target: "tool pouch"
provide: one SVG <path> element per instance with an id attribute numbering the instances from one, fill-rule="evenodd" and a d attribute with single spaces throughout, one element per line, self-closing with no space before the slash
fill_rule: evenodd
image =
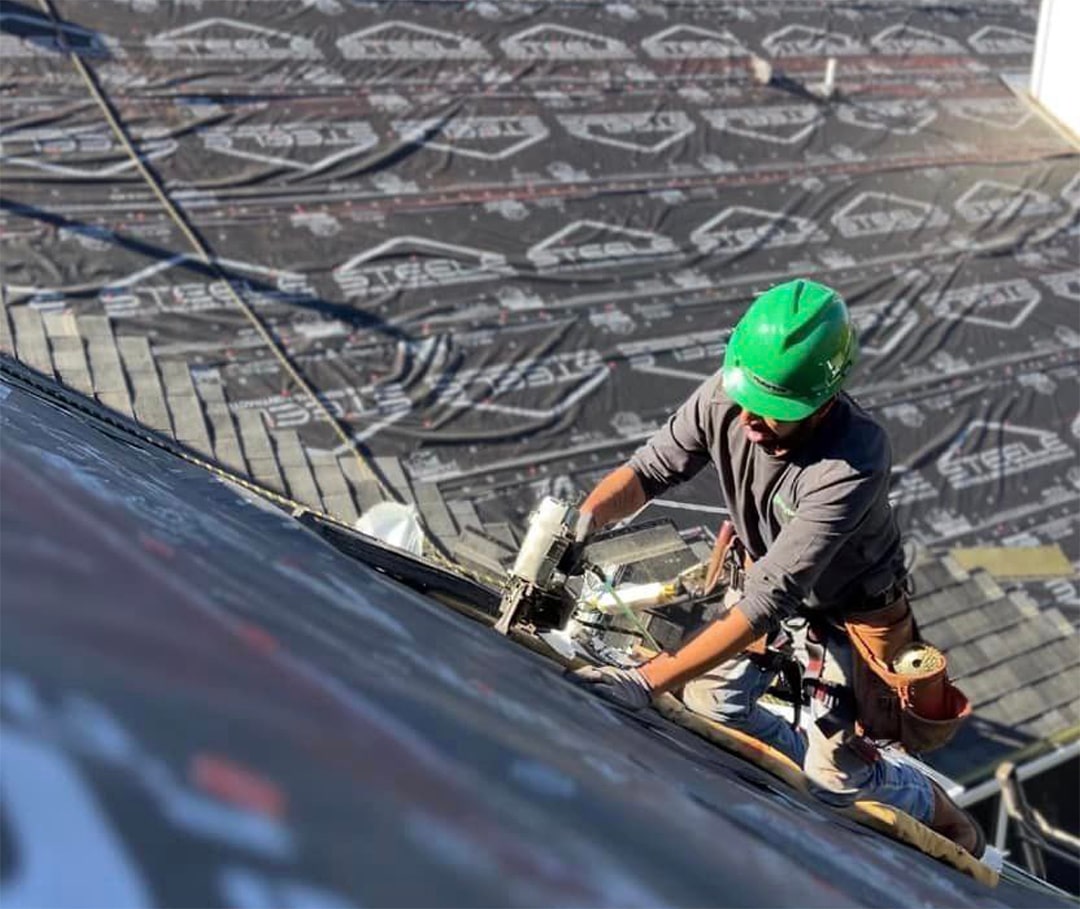
<path id="1" fill-rule="evenodd" d="M 943 659 L 940 669 L 931 674 L 916 676 L 892 672 L 893 660 L 902 648 L 916 640 L 914 619 L 906 596 L 901 596 L 895 603 L 881 609 L 851 617 L 844 624 L 853 648 L 853 687 L 856 705 L 858 731 L 869 738 L 899 741 L 908 752 L 921 753 L 940 748 L 948 742 L 972 711 L 966 696 L 947 678 L 947 667 Z M 925 704 L 931 701 L 937 706 L 932 717 L 915 712 L 914 703 Z"/>

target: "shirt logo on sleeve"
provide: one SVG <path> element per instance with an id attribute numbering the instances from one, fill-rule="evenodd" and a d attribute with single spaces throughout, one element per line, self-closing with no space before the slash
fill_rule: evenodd
<path id="1" fill-rule="evenodd" d="M 785 524 L 796 517 L 796 510 L 789 505 L 779 494 L 774 494 L 772 501 L 774 509 L 781 524 Z"/>

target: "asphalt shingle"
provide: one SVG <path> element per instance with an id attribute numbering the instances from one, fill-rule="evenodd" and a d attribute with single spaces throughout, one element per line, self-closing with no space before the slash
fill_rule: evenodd
<path id="1" fill-rule="evenodd" d="M 50 343 L 54 368 L 62 383 L 88 396 L 93 396 L 93 385 L 83 340 L 76 336 L 50 337 Z"/>
<path id="2" fill-rule="evenodd" d="M 1029 617 L 1011 597 L 1004 597 L 1000 599 L 978 606 L 959 617 L 966 630 L 969 626 L 974 636 L 978 636 L 980 632 L 985 633 L 991 632 L 1006 633 L 1008 628 Z"/>
<path id="3" fill-rule="evenodd" d="M 482 523 L 474 505 L 469 500 L 455 500 L 448 503 L 448 506 L 453 516 L 458 527 L 463 529 L 467 527 L 480 528 Z"/>
<path id="4" fill-rule="evenodd" d="M 455 557 L 470 567 L 495 577 L 502 577 L 507 565 L 514 557 L 514 551 L 497 540 L 481 532 L 467 528 L 457 539 L 451 542 L 450 548 Z"/>
<path id="5" fill-rule="evenodd" d="M 86 342 L 86 354 L 90 370 L 94 394 L 102 404 L 127 416 L 135 416 L 127 381 L 108 317 L 95 315 L 81 315 L 77 317 L 78 330 Z"/>
<path id="6" fill-rule="evenodd" d="M 928 627 L 934 623 L 942 622 L 953 616 L 964 612 L 972 608 L 968 598 L 960 593 L 960 585 L 954 585 L 936 590 L 912 601 L 912 609 L 921 627 Z"/>
<path id="7" fill-rule="evenodd" d="M 13 333 L 8 315 L 8 307 L 4 298 L 6 295 L 0 290 L 0 352 L 10 355 L 15 355 L 15 346 Z"/>
<path id="8" fill-rule="evenodd" d="M 1020 683 L 1018 678 L 1012 667 L 1007 663 L 976 674 L 965 677 L 962 684 L 962 689 L 975 707 L 988 702 L 995 700 L 1016 689 Z"/>
<path id="9" fill-rule="evenodd" d="M 219 463 L 240 473 L 245 473 L 244 458 L 232 413 L 225 399 L 223 387 L 216 381 L 200 381 L 196 387 L 199 396 L 203 403 L 203 411 L 207 424 L 214 456 Z"/>
<path id="10" fill-rule="evenodd" d="M 133 410 L 137 421 L 154 429 L 171 435 L 173 431 L 172 423 L 158 371 L 149 342 L 145 337 L 121 336 L 117 338 L 117 348 L 131 388 Z"/>
<path id="11" fill-rule="evenodd" d="M 423 518 L 429 532 L 438 539 L 447 539 L 457 535 L 458 528 L 436 484 L 431 482 L 417 482 L 412 485 L 412 492 L 415 503 Z"/>
<path id="12" fill-rule="evenodd" d="M 356 520 L 358 514 L 351 489 L 336 457 L 331 452 L 308 449 L 306 451 L 324 505 L 328 513 L 349 524 Z"/>
<path id="13" fill-rule="evenodd" d="M 389 456 L 377 456 L 373 460 L 380 479 L 402 500 L 406 501 L 410 499 L 410 484 L 398 458 Z"/>
<path id="14" fill-rule="evenodd" d="M 955 585 L 957 580 L 939 559 L 928 559 L 916 563 L 911 572 L 912 581 L 914 586 L 914 599 L 917 601 L 922 597 L 932 592 Z"/>
<path id="15" fill-rule="evenodd" d="M 367 467 L 359 461 L 355 453 L 347 452 L 337 456 L 337 461 L 343 475 L 351 488 L 357 510 L 361 515 L 369 508 L 387 498 L 381 485 Z"/>
<path id="16" fill-rule="evenodd" d="M 249 466 L 250 474 L 261 483 L 277 491 L 283 491 L 285 487 L 278 461 L 265 426 L 261 412 L 254 410 L 242 410 L 237 413 L 237 423 L 244 456 Z"/>
<path id="17" fill-rule="evenodd" d="M 197 397 L 193 394 L 180 396 L 166 395 L 166 404 L 171 415 L 176 439 L 188 446 L 212 458 L 214 453 L 201 403 Z"/>
<path id="18" fill-rule="evenodd" d="M 951 744 L 927 757 L 932 765 L 953 776 L 971 781 L 990 773 L 995 763 L 1022 748 L 1076 726 L 1080 715 L 1080 639 L 1071 624 L 1055 609 L 1041 609 L 1030 596 L 1007 593 L 984 571 L 974 571 L 969 576 L 922 552 L 914 574 L 917 593 L 912 605 L 924 637 L 947 653 L 950 675 L 970 699 L 975 715 Z"/>
<path id="19" fill-rule="evenodd" d="M 277 430 L 272 437 L 278 463 L 284 475 L 289 494 L 293 499 L 314 510 L 323 510 L 321 498 L 311 469 L 297 433 L 292 430 Z"/>

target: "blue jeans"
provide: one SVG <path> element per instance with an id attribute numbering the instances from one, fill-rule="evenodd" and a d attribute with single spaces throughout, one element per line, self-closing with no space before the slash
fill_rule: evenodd
<path id="1" fill-rule="evenodd" d="M 688 708 L 721 724 L 739 730 L 779 750 L 804 769 L 816 797 L 835 807 L 846 807 L 861 799 L 887 803 L 927 825 L 933 816 L 934 795 L 929 781 L 918 769 L 897 759 L 883 749 L 878 760 L 869 759 L 851 718 L 815 699 L 811 701 L 807 731 L 793 729 L 789 722 L 758 705 L 758 701 L 775 678 L 777 672 L 765 670 L 743 656 L 728 661 L 686 684 L 682 698 Z M 851 677 L 852 651 L 846 640 L 829 635 L 821 680 L 845 686 Z M 805 667 L 807 663 L 805 625 L 791 624 L 795 655 Z"/>

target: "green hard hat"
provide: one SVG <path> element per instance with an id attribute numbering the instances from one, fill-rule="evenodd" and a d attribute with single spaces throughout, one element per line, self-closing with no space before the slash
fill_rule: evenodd
<path id="1" fill-rule="evenodd" d="M 856 359 L 857 346 L 847 307 L 836 291 L 813 281 L 798 279 L 774 287 L 757 297 L 737 324 L 726 348 L 722 371 L 723 386 L 729 397 L 743 408 L 757 415 L 783 421 L 797 421 L 809 416 L 840 390 Z"/>

